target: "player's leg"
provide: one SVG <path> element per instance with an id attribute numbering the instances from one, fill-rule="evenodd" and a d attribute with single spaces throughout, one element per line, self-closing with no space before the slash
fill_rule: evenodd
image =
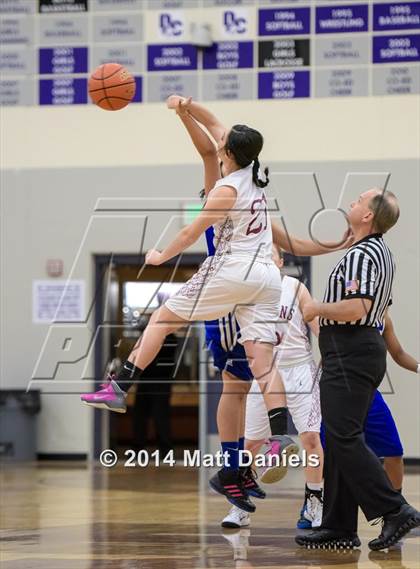
<path id="1" fill-rule="evenodd" d="M 390 479 L 391 483 L 396 490 L 400 491 L 402 490 L 404 474 L 404 466 L 403 455 L 399 456 L 390 456 L 384 457 L 384 467 L 389 479 Z"/>
<path id="2" fill-rule="evenodd" d="M 298 432 L 306 455 L 305 478 L 305 491 L 304 502 L 297 525 L 298 529 L 307 529 L 321 526 L 323 501 L 323 450 L 320 437 L 321 418 L 319 394 L 319 376 L 318 369 L 314 361 L 310 361 L 292 367 L 282 368 L 282 374 L 287 396 L 288 407 L 294 424 Z"/>
<path id="3" fill-rule="evenodd" d="M 223 369 L 222 375 L 223 383 L 223 389 L 220 399 L 217 412 L 217 423 L 222 449 L 225 457 L 224 466 L 208 481 L 213 489 L 227 498 L 230 503 L 247 512 L 255 512 L 255 507 L 249 499 L 239 467 L 239 445 L 240 429 L 244 407 L 244 402 L 249 389 L 249 382 L 242 380 Z"/>
<path id="4" fill-rule="evenodd" d="M 118 412 L 126 412 L 126 397 L 128 389 L 135 383 L 140 380 L 143 371 L 155 358 L 159 352 L 167 335 L 188 324 L 186 320 L 174 313 L 164 305 L 154 312 L 145 330 L 133 349 L 119 374 L 97 392 L 82 395 L 81 400 L 88 405 Z"/>
<path id="5" fill-rule="evenodd" d="M 247 383 L 248 387 L 248 391 L 247 395 L 242 402 L 242 408 L 240 413 L 239 434 L 239 451 L 245 450 L 245 439 L 246 417 L 248 406 L 248 396 L 253 383 L 253 378 L 252 373 L 249 367 L 248 362 L 244 348 L 241 344 L 236 343 L 228 353 L 226 371 L 232 375 Z M 252 464 L 248 464 L 249 458 L 244 452 L 244 464 L 240 466 L 240 472 L 242 476 L 244 487 L 248 494 L 252 497 L 263 499 L 266 497 L 266 492 L 257 484 L 257 475 Z M 265 408 L 265 414 L 267 418 L 267 415 Z"/>
<path id="6" fill-rule="evenodd" d="M 304 503 L 297 526 L 300 529 L 306 529 L 320 527 L 322 519 L 323 493 L 323 451 L 320 439 L 319 433 L 307 431 L 299 434 L 302 446 L 306 454 L 307 465 L 305 467 L 305 492 Z M 314 460 L 314 465 L 311 464 Z"/>
<path id="7" fill-rule="evenodd" d="M 271 433 L 269 425 L 266 407 L 257 382 L 252 380 L 250 389 L 247 396 L 244 417 L 245 450 L 249 451 L 254 456 Z M 237 528 L 250 525 L 250 516 L 247 514 L 245 518 L 239 508 L 233 507 L 222 521 L 222 527 L 229 528 Z M 246 361 L 243 364 L 242 377 L 246 372 L 248 368 L 248 377 L 253 378 Z M 238 345 L 238 350 L 242 349 L 244 356 L 246 357 L 242 346 Z M 242 373 L 237 368 L 235 373 Z"/>
<path id="8" fill-rule="evenodd" d="M 272 443 L 272 449 L 273 453 L 281 456 L 281 465 L 287 468 L 288 458 L 290 454 L 296 454 L 299 448 L 287 434 L 287 409 L 286 400 L 282 378 L 276 367 L 273 347 L 272 343 L 262 341 L 244 340 L 243 343 L 250 365 L 252 372 L 260 387 L 268 415 L 271 432 L 270 440 Z M 254 337 L 262 337 L 257 335 Z"/>
<path id="9" fill-rule="evenodd" d="M 384 467 L 390 481 L 395 490 L 401 491 L 402 487 L 404 470 L 403 459 L 403 448 L 396 425 L 391 412 L 380 392 L 376 391 L 368 413 L 364 428 L 365 437 L 366 443 L 377 456 L 384 459 Z"/>
<path id="10" fill-rule="evenodd" d="M 278 269 L 274 264 L 254 263 L 246 273 L 246 283 L 254 283 L 258 287 L 251 302 L 237 305 L 235 314 L 241 329 L 241 342 L 244 346 L 251 370 L 261 389 L 268 413 L 272 435 L 269 439 L 278 446 L 278 450 L 287 464 L 289 454 L 298 453 L 298 447 L 291 438 L 287 436 L 287 413 L 286 400 L 282 378 L 275 365 L 274 346 L 277 341 L 275 323 L 278 318 L 281 289 L 281 277 Z"/>
<path id="11" fill-rule="evenodd" d="M 249 525 L 249 518 L 246 512 L 238 506 L 237 500 L 244 501 L 243 496 L 228 496 L 227 494 L 237 493 L 235 485 L 240 488 L 246 498 L 248 494 L 244 487 L 244 480 L 239 471 L 240 450 L 243 444 L 243 430 L 246 395 L 248 391 L 252 375 L 247 362 L 243 347 L 238 345 L 231 350 L 228 350 L 229 342 L 233 341 L 231 325 L 231 318 L 229 314 L 223 318 L 205 323 L 206 331 L 206 344 L 213 357 L 213 364 L 221 374 L 223 382 L 223 390 L 219 401 L 217 419 L 222 448 L 222 452 L 226 452 L 231 462 L 230 467 L 226 466 L 211 479 L 210 484 L 214 489 L 227 497 L 230 502 L 234 504 L 231 510 L 232 518 L 226 521 L 235 524 L 235 526 L 230 525 L 226 527 L 240 527 Z M 223 490 L 223 482 L 225 478 L 234 478 L 230 492 Z M 250 501 L 251 509 L 255 508 Z"/>
<path id="12" fill-rule="evenodd" d="M 227 514 L 223 519 L 221 523 L 221 527 L 232 529 L 239 529 L 245 527 L 249 527 L 250 523 L 250 514 L 242 509 L 235 505 L 232 506 Z M 241 450 L 245 450 L 245 441 L 243 435 L 242 425 L 244 425 L 245 407 L 245 397 L 242 405 L 241 416 L 239 431 L 239 445 L 238 443 L 239 456 L 241 456 Z M 242 480 L 242 485 L 245 491 L 249 494 L 248 490 L 244 487 L 246 481 Z"/>

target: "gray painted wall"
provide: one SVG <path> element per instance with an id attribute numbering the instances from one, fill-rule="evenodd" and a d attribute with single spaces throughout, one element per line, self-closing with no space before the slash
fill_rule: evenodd
<path id="1" fill-rule="evenodd" d="M 116 198 L 101 205 L 123 207 L 180 208 L 183 202 L 194 200 L 202 185 L 202 167 L 195 165 L 163 166 L 157 167 L 142 167 L 6 170 L 2 171 L 2 309 L 1 388 L 26 388 L 48 333 L 48 325 L 32 324 L 32 280 L 46 278 L 45 265 L 48 258 L 64 259 L 65 276 L 86 280 L 88 305 L 93 289 L 93 254 L 115 252 L 138 253 L 146 214 L 149 218 L 144 247 L 153 247 L 161 236 L 166 243 L 182 225 L 181 212 L 128 213 L 94 212 L 98 198 Z M 341 205 L 345 209 L 352 198 L 368 187 L 383 184 L 389 171 L 391 176 L 388 188 L 398 195 L 402 212 L 398 226 L 392 230 L 387 239 L 396 257 L 398 270 L 395 284 L 392 314 L 400 340 L 408 351 L 419 358 L 419 232 L 418 225 L 420 177 L 419 163 L 413 160 L 388 161 L 271 163 L 272 181 L 270 196 L 277 199 L 289 232 L 308 236 L 308 226 L 313 213 L 322 207 L 312 175 L 315 171 L 327 210 L 316 217 L 313 227 L 316 237 L 331 239 L 344 232 L 344 217 L 335 211 L 341 190 L 345 189 Z M 32 384 L 51 393 L 42 397 L 43 409 L 40 419 L 39 452 L 90 452 L 92 412 L 80 405 L 78 395 L 59 395 L 70 390 L 68 381 L 90 374 L 86 359 L 74 366 L 62 366 L 54 382 Z M 387 397 L 401 432 L 407 456 L 420 457 L 420 449 L 417 418 L 420 389 L 418 378 L 390 363 L 389 372 L 394 393 Z M 339 254 L 313 259 L 313 294 L 321 299 L 326 278 Z M 85 342 L 86 328 L 82 327 L 73 339 Z M 192 250 L 204 251 L 204 241 L 200 241 Z M 80 385 L 71 384 L 71 389 L 78 393 Z M 389 385 L 384 381 L 383 390 L 390 391 Z M 51 365 L 47 356 L 44 361 L 47 368 Z M 119 198 L 142 198 L 133 201 Z"/>

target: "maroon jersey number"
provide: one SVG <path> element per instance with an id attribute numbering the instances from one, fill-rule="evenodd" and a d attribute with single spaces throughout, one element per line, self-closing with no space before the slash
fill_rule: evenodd
<path id="1" fill-rule="evenodd" d="M 249 224 L 245 235 L 255 234 L 259 234 L 262 230 L 267 230 L 268 219 L 267 210 L 267 202 L 264 193 L 261 198 L 254 200 L 251 206 L 251 214 L 254 215 Z"/>

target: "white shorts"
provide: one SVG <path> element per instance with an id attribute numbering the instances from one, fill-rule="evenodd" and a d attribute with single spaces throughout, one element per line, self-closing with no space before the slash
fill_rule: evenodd
<path id="1" fill-rule="evenodd" d="M 177 315 L 187 321 L 201 321 L 212 320 L 225 316 L 230 312 L 234 313 L 241 330 L 240 343 L 249 340 L 276 343 L 275 324 L 279 312 L 281 288 L 281 279 L 280 272 L 274 263 L 255 260 L 248 256 L 240 257 L 226 254 L 221 257 L 208 257 L 195 275 L 173 296 L 166 301 L 165 306 Z"/>
<path id="2" fill-rule="evenodd" d="M 319 391 L 319 372 L 316 363 L 312 360 L 292 367 L 278 367 L 284 383 L 288 408 L 295 426 L 299 434 L 306 432 L 320 432 L 321 418 Z M 254 379 L 247 397 L 246 410 L 245 438 L 251 440 L 261 440 L 269 438 L 271 434 L 267 410 L 258 382 Z"/>

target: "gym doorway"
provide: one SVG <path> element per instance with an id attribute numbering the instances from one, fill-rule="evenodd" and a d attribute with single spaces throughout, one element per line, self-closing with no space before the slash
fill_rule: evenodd
<path id="1" fill-rule="evenodd" d="M 194 324 L 167 337 L 163 347 L 155 360 L 147 369 L 140 383 L 130 389 L 127 400 L 128 408 L 126 414 L 108 413 L 95 409 L 94 431 L 94 457 L 98 457 L 102 448 L 112 448 L 121 457 L 128 448 L 137 452 L 144 449 L 151 453 L 158 449 L 162 458 L 169 450 L 174 449 L 175 458 L 180 457 L 184 449 L 197 449 L 199 442 L 199 367 L 202 338 L 201 324 Z M 165 264 L 165 267 L 144 266 L 144 260 L 136 255 L 96 256 L 96 331 L 101 327 L 101 333 L 95 345 L 95 377 L 98 385 L 110 373 L 116 373 L 135 345 L 154 310 L 185 283 L 197 270 L 205 256 L 191 254 L 182 256 L 181 261 Z"/>

